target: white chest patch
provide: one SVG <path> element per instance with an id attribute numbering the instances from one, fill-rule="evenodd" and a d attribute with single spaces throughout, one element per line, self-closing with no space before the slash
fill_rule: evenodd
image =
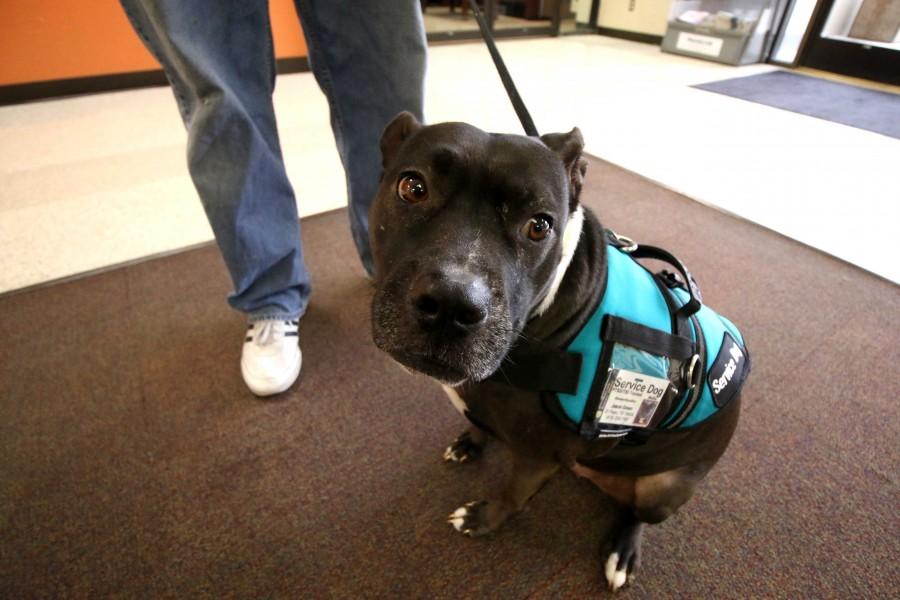
<path id="1" fill-rule="evenodd" d="M 465 402 L 457 392 L 451 387 L 442 385 L 443 389 L 449 398 L 451 402 L 458 412 L 464 415 L 467 409 L 467 406 Z"/>
<path id="2" fill-rule="evenodd" d="M 574 256 L 583 229 L 584 215 L 582 207 L 578 206 L 575 212 L 571 215 L 563 233 L 562 246 L 562 255 L 547 294 L 539 305 L 533 312 L 531 317 L 539 317 L 552 305 L 567 270 Z"/>

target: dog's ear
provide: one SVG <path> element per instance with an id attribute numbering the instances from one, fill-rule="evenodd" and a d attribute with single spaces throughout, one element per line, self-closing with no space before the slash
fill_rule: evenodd
<path id="1" fill-rule="evenodd" d="M 575 127 L 569 133 L 556 133 L 546 134 L 540 137 L 544 144 L 557 153 L 564 165 L 569 176 L 571 193 L 570 204 L 570 209 L 574 210 L 577 205 L 583 183 L 587 162 L 582 156 L 584 145 L 583 137 L 579 129 Z"/>
<path id="2" fill-rule="evenodd" d="M 422 127 L 421 123 L 410 113 L 405 111 L 398 114 L 386 127 L 382 135 L 380 144 L 382 155 L 382 163 L 383 169 L 387 167 L 393 159 L 402 143 Z"/>

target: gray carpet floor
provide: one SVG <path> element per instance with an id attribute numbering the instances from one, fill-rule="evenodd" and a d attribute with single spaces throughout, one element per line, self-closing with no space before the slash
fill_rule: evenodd
<path id="1" fill-rule="evenodd" d="M 815 77 L 780 70 L 766 73 L 700 84 L 692 87 L 815 117 L 882 134 L 891 137 L 900 138 L 900 95 L 827 80 Z"/>
<path id="2" fill-rule="evenodd" d="M 443 520 L 449 512 L 497 483 L 507 470 L 509 454 L 496 444 L 476 464 L 445 465 L 441 451 L 466 425 L 432 381 L 402 372 L 370 341 L 368 309 L 372 290 L 358 266 L 343 211 L 303 220 L 305 247 L 315 286 L 313 303 L 301 326 L 304 366 L 299 382 L 279 400 L 255 400 L 243 386 L 237 366 L 245 322 L 224 304 L 230 282 L 216 249 L 211 246 L 0 299 L 0 542 L 0 598 L 449 598 L 536 599 L 605 597 L 600 549 L 609 531 L 614 506 L 588 483 L 565 473 L 552 480 L 522 513 L 489 539 L 469 539 L 453 531 Z M 900 331 L 900 292 L 897 286 L 752 224 L 712 210 L 601 161 L 591 160 L 583 198 L 607 225 L 640 241 L 667 247 L 688 264 L 703 288 L 705 300 L 740 325 L 753 352 L 754 370 L 745 390 L 742 420 L 731 447 L 694 498 L 677 515 L 646 533 L 643 569 L 622 598 L 895 598 L 900 585 L 898 500 L 900 464 Z"/>

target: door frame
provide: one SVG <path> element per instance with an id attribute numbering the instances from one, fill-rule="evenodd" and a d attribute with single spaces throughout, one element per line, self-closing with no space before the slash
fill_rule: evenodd
<path id="1" fill-rule="evenodd" d="M 800 65 L 808 67 L 881 82 L 900 86 L 900 50 L 893 50 L 863 43 L 828 38 L 821 35 L 833 6 L 836 0 L 821 0 L 816 10 L 798 61 Z"/>

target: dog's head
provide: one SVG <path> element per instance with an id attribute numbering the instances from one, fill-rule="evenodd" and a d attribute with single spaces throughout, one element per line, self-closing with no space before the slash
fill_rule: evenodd
<path id="1" fill-rule="evenodd" d="M 543 312 L 550 304 L 579 238 L 582 216 L 578 199 L 585 167 L 582 136 L 576 128 L 566 134 L 549 134 L 540 138 L 488 133 L 461 122 L 422 126 L 411 114 L 401 113 L 387 126 L 381 142 L 384 170 L 381 184 L 370 212 L 370 236 L 378 287 L 373 302 L 373 334 L 376 345 L 404 365 L 451 385 L 486 379 L 498 368 L 530 317 Z"/>

